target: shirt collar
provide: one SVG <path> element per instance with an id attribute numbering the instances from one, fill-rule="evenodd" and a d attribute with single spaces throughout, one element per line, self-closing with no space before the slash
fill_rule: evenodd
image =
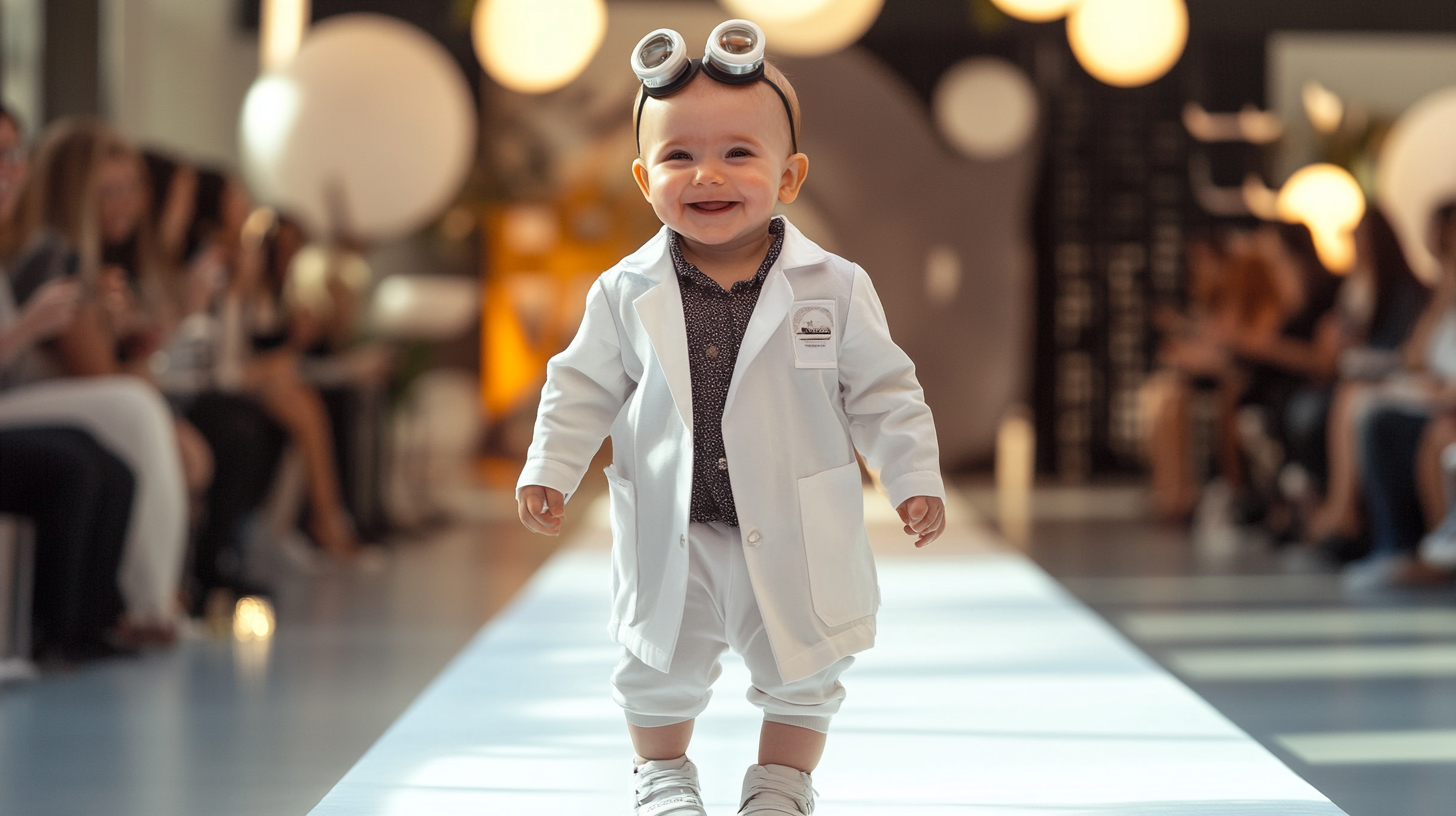
<path id="1" fill-rule="evenodd" d="M 757 289 L 761 286 L 769 271 L 781 253 L 784 243 L 785 231 L 784 218 L 775 215 L 769 222 L 768 229 L 773 237 L 769 248 L 754 277 L 748 280 L 735 282 L 732 290 Z M 675 231 L 667 229 L 669 252 L 674 270 L 680 279 L 700 285 L 711 284 L 713 288 L 722 289 L 719 284 L 685 259 L 680 246 L 679 236 Z"/>

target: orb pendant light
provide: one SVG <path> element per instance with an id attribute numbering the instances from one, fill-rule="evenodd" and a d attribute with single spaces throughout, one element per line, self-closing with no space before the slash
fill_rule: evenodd
<path id="1" fill-rule="evenodd" d="M 490 77 L 506 88 L 525 93 L 540 94 L 561 88 L 579 76 L 599 48 L 605 35 L 607 14 L 604 0 L 478 0 L 472 23 L 472 38 L 477 57 Z"/>
<path id="2" fill-rule="evenodd" d="M 1046 22 L 1062 18 L 1069 13 L 1079 0 L 992 0 L 993 4 L 1007 15 L 1030 22 Z"/>
<path id="3" fill-rule="evenodd" d="M 1290 177 L 1280 191 L 1276 204 L 1279 216 L 1286 221 L 1305 223 L 1309 228 L 1321 261 L 1331 272 L 1344 273 L 1352 267 L 1355 259 L 1354 230 L 1364 215 L 1366 204 L 1364 195 L 1356 179 L 1343 168 L 1328 163 L 1319 163 L 1303 167 Z"/>
<path id="4" fill-rule="evenodd" d="M 1120 87 L 1136 87 L 1150 83 L 1166 74 L 1181 57 L 1188 35 L 1188 13 L 1184 0 L 1082 0 L 1067 17 L 1067 35 L 1074 54 L 1090 75 L 1107 84 Z"/>

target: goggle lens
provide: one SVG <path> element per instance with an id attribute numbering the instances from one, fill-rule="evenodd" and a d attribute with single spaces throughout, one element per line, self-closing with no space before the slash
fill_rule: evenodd
<path id="1" fill-rule="evenodd" d="M 718 45 L 725 53 L 736 55 L 742 55 L 751 53 L 757 45 L 757 38 L 756 33 L 746 27 L 734 26 L 721 31 L 716 41 Z"/>
<path id="2" fill-rule="evenodd" d="M 652 38 L 642 45 L 639 54 L 639 59 L 644 68 L 654 68 L 660 66 L 670 58 L 674 51 L 674 45 L 672 39 L 666 35 L 659 35 Z"/>

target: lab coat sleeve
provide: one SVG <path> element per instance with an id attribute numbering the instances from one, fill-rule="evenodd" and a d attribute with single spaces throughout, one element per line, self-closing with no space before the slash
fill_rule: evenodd
<path id="1" fill-rule="evenodd" d="M 933 419 L 916 376 L 912 360 L 891 339 L 883 309 L 868 275 L 857 266 L 840 352 L 839 371 L 841 394 L 849 420 L 851 438 L 871 469 L 877 469 L 892 505 L 896 507 L 913 496 L 945 497 L 939 465 L 938 446 Z"/>
<path id="2" fill-rule="evenodd" d="M 525 467 L 519 479 L 517 491 L 528 485 L 541 485 L 559 490 L 569 499 L 577 487 L 635 384 L 625 370 L 617 325 L 602 279 L 598 279 L 589 291 L 583 320 L 571 344 L 547 363 L 547 374 Z"/>

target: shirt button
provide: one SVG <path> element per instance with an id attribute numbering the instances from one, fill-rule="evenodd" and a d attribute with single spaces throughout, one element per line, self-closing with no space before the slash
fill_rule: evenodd
<path id="1" fill-rule="evenodd" d="M 716 360 L 719 355 L 719 349 L 714 345 L 709 345 L 705 351 L 706 358 L 710 360 Z"/>
<path id="2" fill-rule="evenodd" d="M 720 457 L 717 461 L 717 466 L 720 471 L 724 471 L 728 470 L 728 463 L 726 458 Z"/>
<path id="3" fill-rule="evenodd" d="M 761 534 L 755 529 L 750 531 L 746 539 L 748 544 L 756 546 L 761 540 Z"/>

